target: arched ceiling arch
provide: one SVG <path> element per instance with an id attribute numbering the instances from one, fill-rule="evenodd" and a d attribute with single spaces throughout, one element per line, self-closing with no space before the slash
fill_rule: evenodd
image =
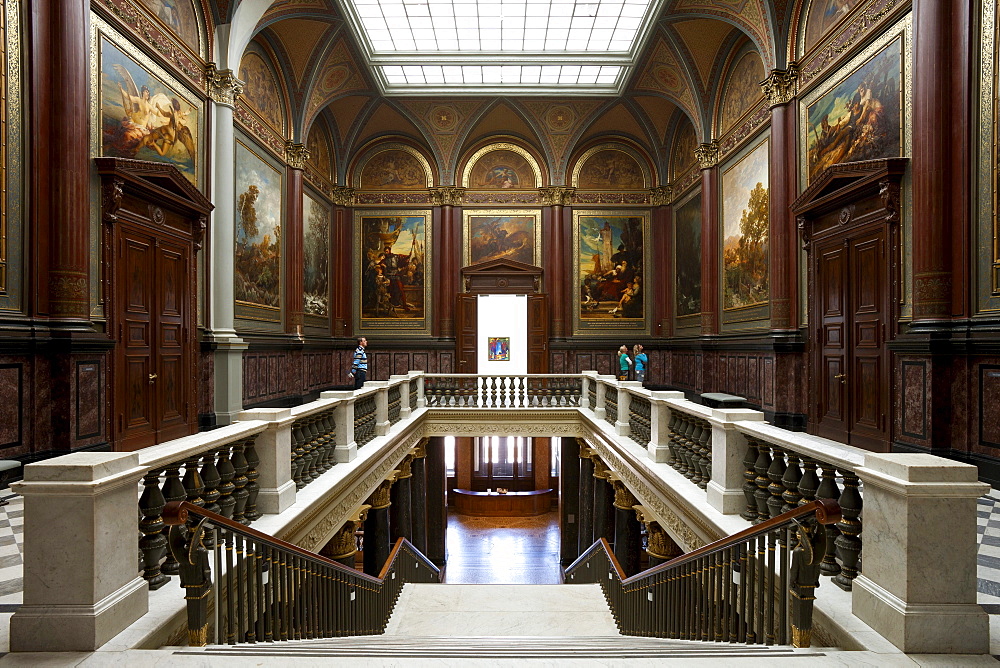
<path id="1" fill-rule="evenodd" d="M 661 20 L 667 22 L 686 20 L 694 18 L 712 18 L 729 23 L 743 31 L 753 41 L 768 70 L 784 64 L 784 49 L 776 47 L 775 36 L 779 33 L 775 29 L 775 0 L 670 0 L 661 15 Z"/>
<path id="2" fill-rule="evenodd" d="M 454 153 L 455 163 L 449 166 L 457 181 L 460 167 L 459 160 L 468 153 L 470 147 L 490 141 L 491 137 L 503 135 L 516 138 L 531 148 L 540 158 L 544 171 L 550 178 L 553 173 L 552 156 L 547 145 L 541 138 L 545 134 L 540 131 L 530 113 L 515 100 L 504 98 L 496 98 L 477 112 L 476 117 L 468 126 L 461 139 L 461 150 Z"/>

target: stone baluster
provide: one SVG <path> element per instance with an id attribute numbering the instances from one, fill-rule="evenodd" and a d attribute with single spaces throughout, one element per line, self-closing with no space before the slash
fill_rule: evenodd
<path id="1" fill-rule="evenodd" d="M 798 487 L 802 476 L 802 472 L 799 465 L 800 457 L 792 451 L 787 451 L 788 463 L 782 478 L 782 484 L 786 490 L 782 493 L 783 504 L 781 511 L 783 513 L 798 507 L 801 497 Z"/>
<path id="2" fill-rule="evenodd" d="M 246 474 L 248 466 L 245 454 L 246 441 L 238 441 L 233 444 L 231 462 L 234 471 L 232 496 L 234 500 L 234 506 L 232 520 L 245 525 L 249 523 L 245 516 L 246 505 L 249 492 L 245 489 L 248 482 Z"/>
<path id="3" fill-rule="evenodd" d="M 837 501 L 841 495 L 836 480 L 836 467 L 820 461 L 819 466 L 822 472 L 820 485 L 816 493 L 816 497 L 822 499 L 830 499 Z M 826 554 L 821 564 L 820 571 L 822 575 L 831 576 L 837 575 L 841 570 L 836 561 L 836 549 L 835 542 L 840 533 L 835 525 L 826 525 L 827 537 Z"/>
<path id="4" fill-rule="evenodd" d="M 712 428 L 711 424 L 704 420 L 698 420 L 702 428 L 698 441 L 698 449 L 701 474 L 701 478 L 698 484 L 703 489 L 705 489 L 712 476 Z"/>
<path id="5" fill-rule="evenodd" d="M 703 479 L 700 451 L 700 440 L 702 435 L 705 430 L 702 425 L 700 420 L 694 419 L 690 419 L 692 427 L 688 437 L 689 463 L 689 477 L 692 483 L 701 486 Z"/>
<path id="6" fill-rule="evenodd" d="M 180 470 L 184 462 L 180 461 L 166 466 L 163 487 L 163 495 L 165 502 L 184 501 L 187 495 L 181 480 Z M 177 575 L 179 571 L 179 564 L 170 550 L 165 550 L 165 558 L 160 570 L 167 575 Z M 162 531 L 165 541 L 168 537 L 169 527 L 164 526 Z"/>
<path id="7" fill-rule="evenodd" d="M 326 410 L 319 417 L 321 428 L 323 435 L 321 466 L 321 472 L 325 472 L 331 469 L 335 463 L 335 423 L 332 410 Z"/>
<path id="8" fill-rule="evenodd" d="M 184 460 L 184 467 L 185 471 L 182 482 L 186 496 L 185 500 L 190 503 L 199 507 L 204 507 L 205 502 L 202 496 L 205 490 L 204 482 L 198 466 L 200 459 L 200 455 L 195 455 Z"/>
<path id="9" fill-rule="evenodd" d="M 783 494 L 785 490 L 783 479 L 786 469 L 784 450 L 775 446 L 771 446 L 772 461 L 767 473 L 767 476 L 770 481 L 768 488 L 770 496 L 767 502 L 769 517 L 775 517 L 781 514 L 784 503 Z"/>
<path id="10" fill-rule="evenodd" d="M 833 582 L 846 591 L 851 591 L 853 580 L 858 576 L 858 567 L 862 546 L 861 538 L 862 528 L 860 517 L 863 505 L 862 498 L 859 489 L 860 481 L 854 473 L 847 471 L 843 471 L 844 489 L 840 496 L 839 502 L 841 507 L 842 515 L 841 521 L 836 525 L 840 532 L 835 541 L 836 553 L 841 563 L 841 572 L 833 578 Z"/>
<path id="11" fill-rule="evenodd" d="M 770 493 L 768 487 L 770 483 L 767 474 L 771 464 L 770 449 L 769 443 L 757 442 L 758 457 L 755 463 L 754 468 L 756 474 L 754 483 L 757 488 L 754 494 L 757 507 L 757 517 L 753 524 L 758 524 L 769 519 L 770 515 L 767 502 L 770 498 Z"/>
<path id="12" fill-rule="evenodd" d="M 260 488 L 258 481 L 260 474 L 259 468 L 260 460 L 256 447 L 256 438 L 252 438 L 247 441 L 244 453 L 247 464 L 246 476 L 247 480 L 245 488 L 247 492 L 247 497 L 244 515 L 248 525 L 261 517 L 261 513 L 258 511 L 257 504 Z"/>
<path id="13" fill-rule="evenodd" d="M 679 445 L 677 441 L 677 429 L 680 423 L 679 411 L 671 410 L 670 416 L 667 428 L 668 434 L 667 446 L 670 457 L 670 464 L 673 468 L 678 469 L 680 465 Z"/>
<path id="14" fill-rule="evenodd" d="M 308 484 L 318 477 L 316 466 L 317 444 L 318 433 L 316 427 L 316 420 L 314 415 L 310 415 L 304 419 L 303 428 L 305 440 L 303 447 L 303 459 L 302 476 L 304 484 Z"/>
<path id="15" fill-rule="evenodd" d="M 205 509 L 215 513 L 220 513 L 221 509 L 218 503 L 220 496 L 218 489 L 221 479 L 216 464 L 216 454 L 213 450 L 202 454 L 201 477 L 204 483 L 205 488 L 202 495 Z M 214 533 L 206 533 L 203 539 L 205 546 L 209 548 L 214 547 Z"/>
<path id="16" fill-rule="evenodd" d="M 232 519 L 236 503 L 233 494 L 235 487 L 233 480 L 235 473 L 233 465 L 230 458 L 230 446 L 226 445 L 218 449 L 219 456 L 217 466 L 220 478 L 218 489 L 220 495 L 218 503 L 220 509 L 219 514 Z"/>
<path id="17" fill-rule="evenodd" d="M 143 535 L 138 542 L 143 559 L 143 576 L 147 582 L 150 590 L 157 590 L 169 581 L 169 577 L 161 572 L 160 562 L 166 549 L 167 541 L 162 532 L 165 526 L 161 514 L 166 502 L 160 488 L 160 477 L 162 470 L 150 470 L 142 479 L 143 491 L 139 500 L 139 509 L 141 516 L 138 528 Z"/>
<path id="18" fill-rule="evenodd" d="M 819 480 L 817 474 L 817 463 L 810 459 L 803 457 L 802 460 L 803 472 L 798 485 L 798 491 L 801 497 L 798 505 L 804 505 L 815 500 L 819 485 Z"/>
<path id="19" fill-rule="evenodd" d="M 494 376 L 490 377 L 489 393 L 489 397 L 490 401 L 489 406 L 494 408 L 497 407 L 497 398 L 498 394 L 497 389 L 497 378 Z"/>
<path id="20" fill-rule="evenodd" d="M 757 519 L 756 490 L 755 478 L 756 480 L 755 464 L 759 455 L 757 442 L 750 437 L 747 441 L 747 449 L 743 460 L 744 470 L 744 482 L 742 488 L 746 501 L 746 507 L 741 516 L 748 521 L 753 522 Z"/>
<path id="21" fill-rule="evenodd" d="M 680 417 L 680 427 L 677 432 L 677 439 L 679 459 L 679 464 L 678 471 L 687 478 L 693 477 L 690 461 L 690 441 L 689 436 L 693 428 L 693 424 L 687 414 L 681 412 Z"/>
<path id="22" fill-rule="evenodd" d="M 295 483 L 297 489 L 302 489 L 305 485 L 302 475 L 304 446 L 303 421 L 299 420 L 294 423 L 292 430 L 291 471 L 292 479 Z"/>

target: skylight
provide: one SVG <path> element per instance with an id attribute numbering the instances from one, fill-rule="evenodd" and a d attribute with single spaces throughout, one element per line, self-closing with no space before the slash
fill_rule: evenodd
<path id="1" fill-rule="evenodd" d="M 662 0 L 427 0 L 342 0 L 347 13 L 385 94 L 432 94 L 461 91 L 466 94 L 573 92 L 591 94 L 618 94 Z"/>

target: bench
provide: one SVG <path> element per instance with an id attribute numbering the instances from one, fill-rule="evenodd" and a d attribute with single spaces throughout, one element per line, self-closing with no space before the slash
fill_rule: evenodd
<path id="1" fill-rule="evenodd" d="M 723 393 L 701 393 L 703 404 L 711 408 L 718 408 L 722 409 L 729 408 L 744 408 L 746 405 L 746 398 L 739 396 Z"/>

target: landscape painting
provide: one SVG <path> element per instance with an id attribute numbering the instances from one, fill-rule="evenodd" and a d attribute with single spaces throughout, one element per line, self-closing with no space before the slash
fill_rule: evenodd
<path id="1" fill-rule="evenodd" d="M 240 141 L 236 145 L 236 234 L 234 295 L 238 302 L 271 307 L 280 307 L 282 200 L 282 174 Z"/>
<path id="2" fill-rule="evenodd" d="M 330 208 L 304 192 L 303 199 L 304 237 L 303 260 L 303 286 L 304 294 L 303 305 L 305 313 L 320 316 L 327 316 L 329 312 L 329 275 L 330 253 Z"/>
<path id="3" fill-rule="evenodd" d="M 357 219 L 357 231 L 360 257 L 356 265 L 359 275 L 360 295 L 360 313 L 363 324 L 393 328 L 422 326 L 427 314 L 427 300 L 431 267 L 427 253 L 430 215 L 426 212 L 416 215 L 403 212 L 359 212 Z"/>
<path id="4" fill-rule="evenodd" d="M 809 181 L 832 164 L 900 156 L 902 128 L 901 118 L 902 37 L 892 42 L 876 55 L 837 84 L 808 107 L 805 143 L 807 148 Z"/>
<path id="5" fill-rule="evenodd" d="M 488 361 L 510 361 L 510 337 L 488 337 Z"/>
<path id="6" fill-rule="evenodd" d="M 179 86 L 168 84 L 165 79 L 149 71 L 103 35 L 99 37 L 100 53 L 100 115 L 101 121 L 100 154 L 106 156 L 165 162 L 173 165 L 197 187 L 199 181 L 201 166 L 200 162 L 201 122 L 199 107 L 181 92 Z"/>
<path id="7" fill-rule="evenodd" d="M 464 262 L 465 266 L 498 259 L 507 259 L 529 265 L 538 265 L 540 261 L 540 227 L 538 223 L 540 212 L 501 212 L 471 213 L 465 215 L 465 235 Z"/>
<path id="8" fill-rule="evenodd" d="M 645 316 L 645 291 L 644 258 L 646 217 L 641 215 L 590 215 L 585 212 L 574 212 L 576 224 L 574 246 L 576 275 L 575 284 L 579 299 L 577 317 L 581 324 L 605 324 L 615 328 L 621 323 L 643 324 Z"/>
<path id="9" fill-rule="evenodd" d="M 701 303 L 702 260 L 701 256 L 702 204 L 700 191 L 686 202 L 675 209 L 675 268 L 676 274 L 675 293 L 676 315 L 680 317 L 701 313 Z"/>
<path id="10" fill-rule="evenodd" d="M 735 309 L 747 307 L 767 301 L 769 294 L 768 271 L 769 192 L 768 163 L 769 159 L 769 142 L 764 140 L 722 174 L 723 251 L 722 263 L 723 277 L 723 309 Z"/>

